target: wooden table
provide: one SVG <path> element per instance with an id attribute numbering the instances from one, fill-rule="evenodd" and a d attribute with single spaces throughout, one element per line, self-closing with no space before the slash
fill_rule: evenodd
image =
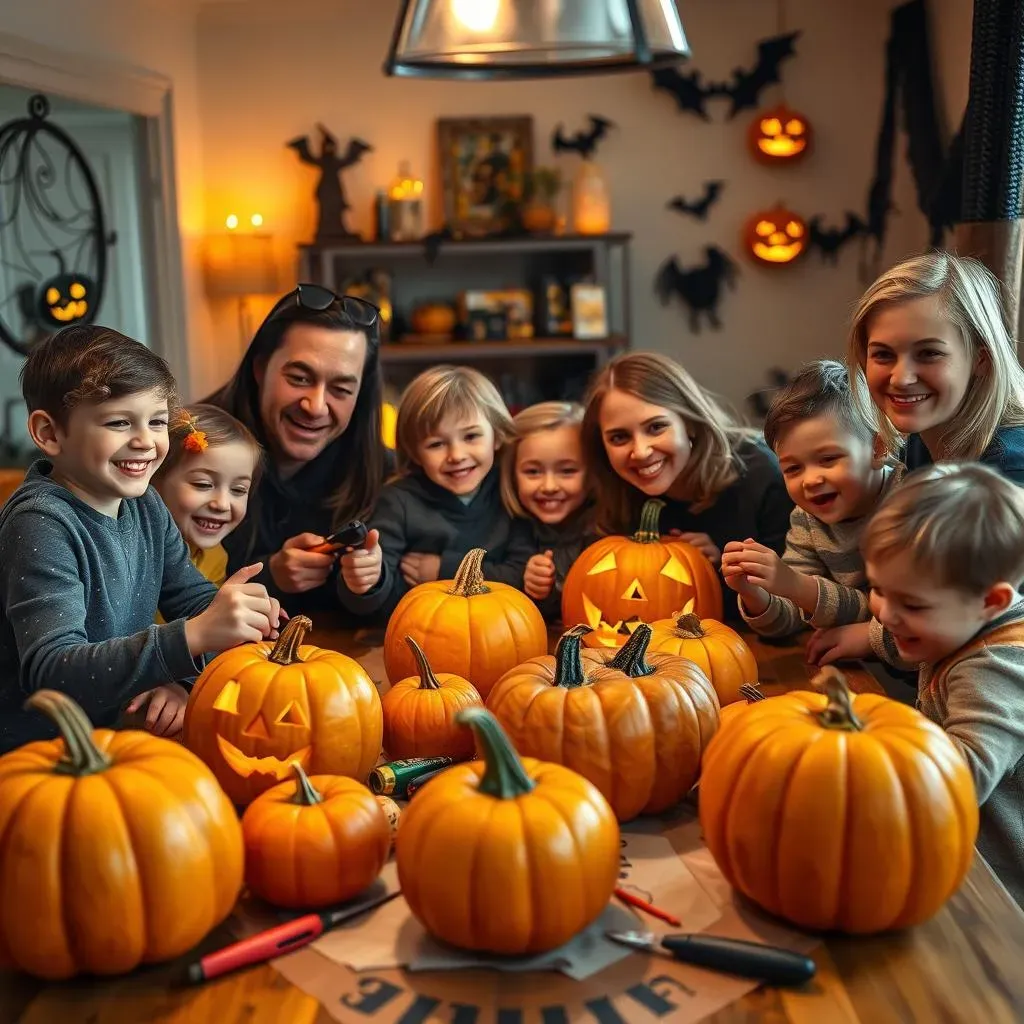
<path id="1" fill-rule="evenodd" d="M 1008 1024 L 1024 1020 L 1024 974 L 1019 965 L 1024 946 L 1024 916 L 983 861 L 976 859 L 961 890 L 930 922 L 904 933 L 871 938 L 828 938 L 811 953 L 819 968 L 815 981 L 800 991 L 760 988 L 705 1019 L 718 1024 L 763 1020 L 779 1024 L 827 1024 L 831 1022 Z M 137 971 L 123 978 L 44 984 L 18 976 L 0 975 L 0 1024 L 134 1024 L 142 1021 L 175 1024 L 327 1024 L 333 1020 L 318 1002 L 290 984 L 268 964 L 193 989 L 177 982 L 194 953 L 177 962 Z M 588 991 L 598 994 L 613 981 L 620 993 L 644 978 L 645 956 L 632 956 L 583 983 L 554 974 L 524 976 L 480 971 L 434 975 L 373 972 L 383 978 L 406 979 L 403 1003 L 394 1013 L 356 1015 L 372 1023 L 546 1024 L 550 1021 L 587 1021 L 596 1024 L 641 1024 L 656 1020 L 673 1021 L 675 1014 L 662 1007 L 660 1016 L 635 1002 L 597 998 L 586 1011 L 581 1007 Z M 585 993 L 568 1016 L 475 1015 L 455 997 L 431 1010 L 431 998 L 414 999 L 415 988 L 432 978 L 470 1003 L 483 986 L 514 991 L 525 984 L 565 1001 L 565 989 Z M 804 686 L 810 674 L 799 646 L 773 646 L 749 638 L 759 662 L 762 685 L 769 695 Z M 360 659 L 374 678 L 380 678 L 380 635 L 320 629 L 311 641 L 345 651 Z M 849 672 L 854 690 L 880 692 L 880 686 L 866 670 L 856 667 Z M 199 947 L 204 953 L 234 939 L 222 926 Z M 363 979 L 361 992 L 382 994 L 381 982 Z M 358 993 L 348 1005 L 360 1005 Z"/>

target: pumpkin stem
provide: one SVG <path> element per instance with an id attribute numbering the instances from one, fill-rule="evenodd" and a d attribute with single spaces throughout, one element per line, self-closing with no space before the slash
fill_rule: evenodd
<path id="1" fill-rule="evenodd" d="M 581 655 L 581 638 L 593 630 L 589 625 L 579 624 L 563 633 L 557 643 L 555 653 L 555 671 L 553 685 L 568 688 L 583 686 L 587 681 Z"/>
<path id="2" fill-rule="evenodd" d="M 682 634 L 682 639 L 701 639 L 705 634 L 701 624 L 701 620 L 699 616 L 693 613 L 686 613 L 679 616 L 676 620 L 675 626 L 677 633 Z"/>
<path id="3" fill-rule="evenodd" d="M 474 548 L 465 555 L 458 568 L 452 587 L 446 592 L 450 595 L 468 597 L 490 592 L 490 588 L 485 585 L 482 570 L 482 562 L 486 554 L 485 548 Z"/>
<path id="4" fill-rule="evenodd" d="M 859 731 L 863 729 L 863 724 L 854 712 L 852 695 L 844 674 L 832 666 L 826 666 L 812 678 L 812 686 L 819 691 L 824 691 L 828 699 L 828 703 L 825 709 L 817 714 L 818 720 L 824 727 L 849 731 Z"/>
<path id="5" fill-rule="evenodd" d="M 641 510 L 639 527 L 633 536 L 633 540 L 640 543 L 652 543 L 660 540 L 660 532 L 659 523 L 661 511 L 665 506 L 665 502 L 659 499 L 650 499 L 644 502 Z"/>
<path id="6" fill-rule="evenodd" d="M 296 791 L 292 802 L 305 806 L 311 806 L 323 802 L 324 798 L 312 784 L 300 762 L 292 760 L 291 765 L 297 780 Z"/>
<path id="7" fill-rule="evenodd" d="M 281 665 L 290 665 L 301 661 L 298 652 L 307 632 L 312 628 L 312 623 L 309 617 L 302 615 L 296 615 L 288 620 L 281 632 L 268 658 L 269 662 Z"/>
<path id="8" fill-rule="evenodd" d="M 750 703 L 758 702 L 767 699 L 757 684 L 742 683 L 738 688 L 738 692 L 742 696 Z"/>
<path id="9" fill-rule="evenodd" d="M 41 689 L 30 696 L 24 704 L 25 708 L 38 710 L 50 718 L 57 727 L 65 743 L 66 755 L 53 766 L 56 772 L 79 777 L 100 772 L 110 767 L 113 761 L 98 748 L 93 738 L 91 722 L 78 704 L 66 694 L 49 689 Z"/>
<path id="10" fill-rule="evenodd" d="M 629 639 L 620 649 L 613 660 L 608 663 L 610 667 L 620 670 L 632 678 L 648 675 L 654 672 L 654 667 L 648 663 L 646 659 L 647 649 L 652 636 L 651 627 L 645 623 L 640 623 L 631 635 Z"/>
<path id="11" fill-rule="evenodd" d="M 499 799 L 513 799 L 531 792 L 536 784 L 527 774 L 521 760 L 494 715 L 483 707 L 468 707 L 458 712 L 454 718 L 457 722 L 472 729 L 485 763 L 485 769 L 478 787 L 479 791 Z"/>
<path id="12" fill-rule="evenodd" d="M 440 684 L 429 663 L 422 649 L 411 635 L 405 635 L 404 639 L 412 652 L 417 664 L 417 671 L 420 678 L 419 690 L 440 690 Z"/>

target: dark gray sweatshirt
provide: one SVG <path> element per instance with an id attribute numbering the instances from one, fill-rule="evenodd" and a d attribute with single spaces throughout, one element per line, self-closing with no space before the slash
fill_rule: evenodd
<path id="1" fill-rule="evenodd" d="M 203 667 L 188 651 L 184 621 L 208 607 L 218 590 L 193 567 L 185 542 L 157 492 L 152 487 L 139 499 L 123 499 L 116 520 L 95 510 L 49 477 L 50 463 L 42 459 L 33 464 L 25 480 L 0 511 L 0 754 L 33 739 L 52 737 L 56 732 L 41 714 L 21 709 L 27 695 L 43 687 L 63 691 L 80 704 L 95 726 L 112 727 L 125 703 L 137 694 L 170 681 L 189 682 Z M 158 608 L 166 622 L 157 626 L 153 621 Z"/>

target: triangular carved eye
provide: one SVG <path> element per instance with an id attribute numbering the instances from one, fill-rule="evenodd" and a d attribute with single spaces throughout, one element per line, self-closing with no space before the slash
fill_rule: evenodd
<path id="1" fill-rule="evenodd" d="M 303 710 L 297 702 L 292 700 L 285 708 L 277 718 L 275 724 L 286 724 L 305 727 L 309 727 Z"/>
<path id="2" fill-rule="evenodd" d="M 587 575 L 590 576 L 605 573 L 616 569 L 616 553 L 612 551 L 603 556 L 597 563 L 588 570 Z"/>
<path id="3" fill-rule="evenodd" d="M 691 574 L 685 565 L 673 554 L 668 559 L 660 571 L 661 575 L 680 583 L 692 583 Z"/>
<path id="4" fill-rule="evenodd" d="M 223 711 L 232 714 L 238 714 L 238 702 L 240 691 L 240 684 L 236 681 L 232 680 L 227 682 L 216 698 L 213 707 L 217 710 Z"/>
<path id="5" fill-rule="evenodd" d="M 638 578 L 634 578 L 622 595 L 623 600 L 647 601 L 648 599 L 641 583 Z"/>

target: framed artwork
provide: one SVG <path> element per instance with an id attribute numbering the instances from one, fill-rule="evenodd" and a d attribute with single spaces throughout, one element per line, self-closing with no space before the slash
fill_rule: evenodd
<path id="1" fill-rule="evenodd" d="M 579 339 L 601 339 L 608 336 L 605 289 L 601 285 L 586 283 L 576 283 L 571 286 L 570 297 L 572 314 L 573 336 Z"/>
<path id="2" fill-rule="evenodd" d="M 533 163 L 533 119 L 529 116 L 457 119 L 453 118 L 438 119 L 437 127 L 445 219 L 455 237 L 478 237 L 502 233 L 517 224 L 527 178 Z"/>

